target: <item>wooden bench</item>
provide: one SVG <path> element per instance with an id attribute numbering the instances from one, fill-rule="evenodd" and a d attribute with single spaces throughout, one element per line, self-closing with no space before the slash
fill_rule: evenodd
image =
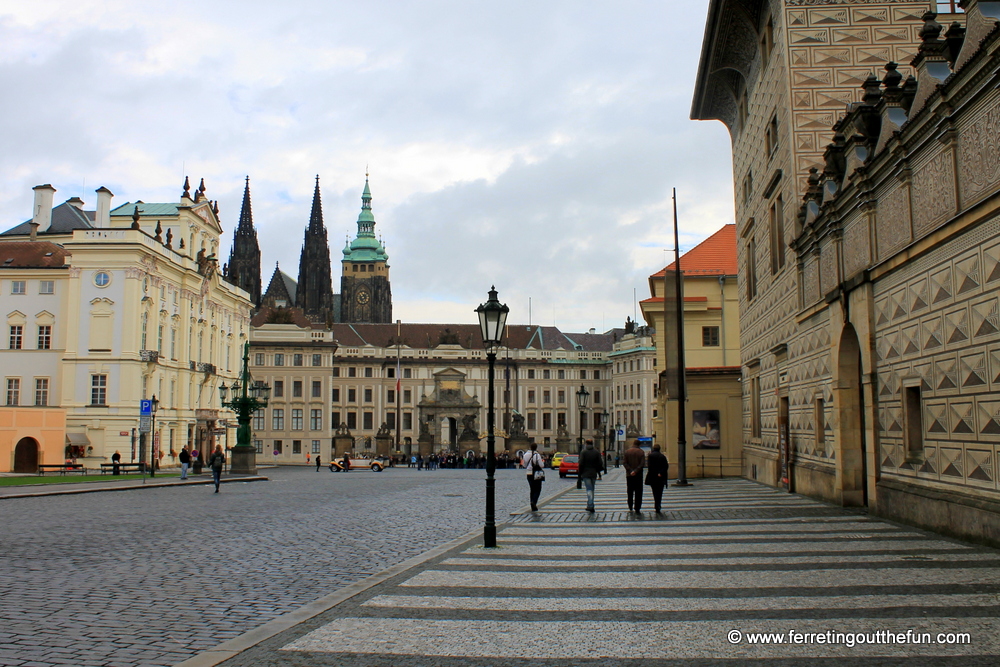
<path id="1" fill-rule="evenodd" d="M 87 469 L 81 464 L 67 464 L 38 464 L 38 475 L 41 476 L 47 471 L 56 471 L 63 475 L 72 472 L 87 474 Z"/>
<path id="2" fill-rule="evenodd" d="M 145 473 L 145 464 L 141 462 L 137 462 L 135 463 L 121 463 L 117 464 L 119 468 L 120 472 L 124 472 L 131 471 Z M 112 463 L 100 463 L 100 469 L 102 474 L 113 472 L 116 464 Z"/>

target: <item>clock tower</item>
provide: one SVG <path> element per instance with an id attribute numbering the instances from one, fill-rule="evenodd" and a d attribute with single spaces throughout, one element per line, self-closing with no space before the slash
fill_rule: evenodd
<path id="1" fill-rule="evenodd" d="M 388 258 L 383 246 L 374 233 L 375 221 L 371 208 L 371 195 L 367 176 L 362 198 L 362 209 L 357 222 L 358 230 L 356 238 L 345 246 L 343 252 L 341 286 L 341 323 L 392 323 L 392 308 Z"/>

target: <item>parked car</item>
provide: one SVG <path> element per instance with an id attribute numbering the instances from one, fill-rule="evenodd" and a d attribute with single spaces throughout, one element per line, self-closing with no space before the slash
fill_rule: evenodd
<path id="1" fill-rule="evenodd" d="M 330 472 L 338 472 L 343 471 L 348 472 L 352 470 L 370 470 L 374 472 L 381 472 L 384 468 L 388 466 L 388 462 L 382 457 L 373 459 L 355 458 L 348 459 L 350 464 L 349 468 L 345 466 L 343 457 L 332 460 L 329 466 Z"/>
<path id="2" fill-rule="evenodd" d="M 562 459 L 559 469 L 559 473 L 560 477 L 565 477 L 568 475 L 578 475 L 579 467 L 579 455 L 565 455 Z"/>
<path id="3" fill-rule="evenodd" d="M 550 467 L 553 469 L 558 469 L 563 459 L 567 454 L 563 452 L 555 452 L 551 459 Z"/>

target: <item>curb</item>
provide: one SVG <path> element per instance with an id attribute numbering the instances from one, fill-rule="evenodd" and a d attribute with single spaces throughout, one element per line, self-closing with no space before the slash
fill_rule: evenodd
<path id="1" fill-rule="evenodd" d="M 179 481 L 141 484 L 131 484 L 127 486 L 74 489 L 67 489 L 61 490 L 55 489 L 30 493 L 0 494 L 0 501 L 19 498 L 30 498 L 103 492 L 149 489 L 184 486 L 204 485 L 215 483 L 210 479 L 203 480 Z M 221 480 L 222 484 L 231 483 L 265 481 L 269 481 L 269 478 L 259 475 L 236 478 L 228 478 Z"/>
<path id="2" fill-rule="evenodd" d="M 482 538 L 482 526 L 464 535 L 432 548 L 422 554 L 412 557 L 375 574 L 353 583 L 335 592 L 322 597 L 297 609 L 277 617 L 260 626 L 174 665 L 174 667 L 214 667 L 274 636 L 329 610 L 346 601 L 396 576 L 425 563 L 467 543 L 474 542 Z M 548 503 L 576 488 L 570 487 L 545 498 L 539 503 Z"/>

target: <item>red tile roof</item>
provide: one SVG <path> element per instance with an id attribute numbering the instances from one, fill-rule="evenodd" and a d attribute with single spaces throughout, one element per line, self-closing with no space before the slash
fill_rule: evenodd
<path id="1" fill-rule="evenodd" d="M 728 224 L 693 248 L 681 255 L 681 270 L 684 275 L 699 276 L 738 275 L 737 254 L 736 224 Z M 650 278 L 663 277 L 664 269 L 650 275 Z M 673 270 L 676 262 L 672 262 L 664 270 Z"/>
<path id="2" fill-rule="evenodd" d="M 71 254 L 61 246 L 47 241 L 13 241 L 11 242 L 0 242 L 0 268 L 56 268 L 66 266 L 66 259 Z"/>

